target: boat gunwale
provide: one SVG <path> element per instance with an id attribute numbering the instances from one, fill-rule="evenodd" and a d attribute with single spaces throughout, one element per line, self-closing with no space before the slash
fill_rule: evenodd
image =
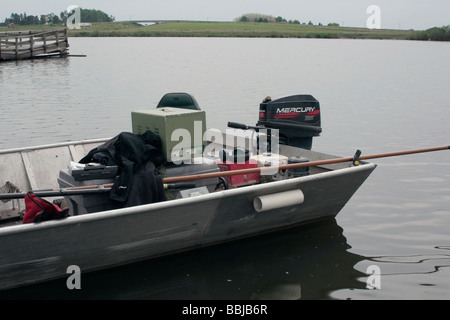
<path id="1" fill-rule="evenodd" d="M 218 200 L 243 194 L 250 192 L 263 192 L 266 190 L 285 188 L 297 188 L 302 184 L 324 178 L 343 175 L 350 173 L 359 171 L 374 170 L 377 164 L 372 163 L 362 163 L 362 164 L 315 174 L 306 176 L 277 181 L 218 191 L 194 197 L 170 200 L 162 202 L 141 205 L 130 207 L 96 212 L 80 215 L 70 216 L 61 220 L 53 220 L 36 223 L 8 226 L 0 228 L 0 236 L 6 236 L 10 234 L 26 232 L 31 230 L 50 229 L 68 225 L 77 224 L 106 219 L 111 219 L 136 214 L 146 214 L 161 209 L 178 207 L 204 201 L 211 201 Z"/>
<path id="2" fill-rule="evenodd" d="M 0 150 L 0 155 L 11 153 L 15 153 L 32 151 L 46 149 L 54 148 L 63 147 L 74 145 L 79 145 L 95 143 L 99 143 L 108 141 L 111 138 L 99 138 L 97 139 L 80 140 L 74 141 L 60 142 L 35 146 L 30 146 L 14 148 Z"/>

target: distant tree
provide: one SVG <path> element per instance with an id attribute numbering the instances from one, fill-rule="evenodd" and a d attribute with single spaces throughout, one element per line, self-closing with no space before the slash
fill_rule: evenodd
<path id="1" fill-rule="evenodd" d="M 329 23 L 328 26 L 337 27 L 341 26 L 337 23 Z"/>
<path id="2" fill-rule="evenodd" d="M 238 22 L 253 22 L 264 23 L 275 22 L 276 20 L 273 16 L 260 14 L 248 13 L 249 14 L 245 14 L 240 17 L 239 17 L 233 20 L 235 21 Z"/>
<path id="3" fill-rule="evenodd" d="M 22 21 L 22 24 L 27 25 L 32 25 L 39 24 L 39 18 L 36 16 L 28 16 L 25 14 L 24 13 L 24 17 Z"/>
<path id="4" fill-rule="evenodd" d="M 444 26 L 439 28 L 435 27 L 435 28 L 428 29 L 427 32 L 428 33 L 431 40 L 442 41 L 450 41 L 450 25 L 446 26 Z"/>
<path id="5" fill-rule="evenodd" d="M 5 24 L 24 25 L 33 25 L 40 24 L 40 20 L 37 16 L 27 15 L 26 13 L 20 14 L 15 13 L 11 13 L 10 17 L 5 19 Z"/>
<path id="6" fill-rule="evenodd" d="M 450 25 L 446 26 L 440 27 L 434 27 L 418 33 L 413 39 L 419 40 L 423 40 L 444 41 L 450 41 Z"/>
<path id="7" fill-rule="evenodd" d="M 287 20 L 284 18 L 280 16 L 279 16 L 275 18 L 275 22 L 280 23 L 287 23 Z"/>
<path id="8" fill-rule="evenodd" d="M 28 15 L 25 13 L 17 14 L 19 13 L 11 13 L 10 17 L 4 19 L 4 24 L 25 25 L 33 25 L 50 23 L 55 24 L 59 24 L 63 23 L 67 20 L 68 14 L 67 12 L 61 12 L 59 16 L 51 13 L 44 15 L 36 16 Z M 81 9 L 81 18 L 82 22 L 109 22 L 114 21 L 114 16 L 109 15 L 102 11 L 93 9 Z"/>
<path id="9" fill-rule="evenodd" d="M 51 13 L 46 15 L 46 19 L 47 23 L 53 24 L 57 24 L 58 23 L 56 19 L 55 20 L 55 16 L 57 18 L 59 17 L 54 14 L 55 13 Z"/>
<path id="10" fill-rule="evenodd" d="M 111 16 L 100 10 L 90 9 L 82 9 L 82 7 L 80 11 L 81 13 L 81 21 L 84 22 L 110 22 L 114 21 L 114 17 Z"/>
<path id="11" fill-rule="evenodd" d="M 244 15 L 240 17 L 239 22 L 249 22 L 249 20 L 247 16 Z"/>
<path id="12" fill-rule="evenodd" d="M 52 18 L 51 23 L 54 24 L 60 24 L 61 22 L 61 21 L 57 15 L 54 15 Z"/>
<path id="13" fill-rule="evenodd" d="M 233 20 L 236 22 L 248 22 L 269 23 L 281 23 L 296 24 L 300 24 L 300 21 L 296 19 L 297 20 L 289 20 L 289 21 L 284 18 L 280 16 L 274 17 L 270 15 L 254 14 L 246 14 Z"/>

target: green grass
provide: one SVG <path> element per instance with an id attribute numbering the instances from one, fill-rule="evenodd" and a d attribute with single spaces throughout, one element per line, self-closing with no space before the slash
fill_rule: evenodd
<path id="1" fill-rule="evenodd" d="M 414 32 L 410 31 L 388 30 L 371 30 L 362 28 L 335 27 L 283 24 L 270 24 L 264 23 L 260 24 L 250 23 L 216 22 L 166 22 L 151 26 L 143 26 L 130 23 L 101 23 L 95 24 L 90 28 L 84 28 L 80 30 L 71 30 L 69 34 L 72 36 L 137 36 L 144 37 L 149 36 L 158 37 L 254 37 L 289 38 L 354 38 L 399 39 L 406 39 Z"/>
<path id="2" fill-rule="evenodd" d="M 129 22 L 106 22 L 104 23 L 93 23 L 91 27 L 86 27 L 76 30 L 69 30 L 69 36 L 76 37 L 193 37 L 259 37 L 282 38 L 343 38 L 366 39 L 414 39 L 414 35 L 421 31 L 411 31 L 379 29 L 370 30 L 365 28 L 339 27 L 317 26 L 292 24 L 246 23 L 222 22 L 166 22 L 150 26 L 144 26 Z M 13 29 L 5 27 L 0 27 L 0 32 L 7 31 L 34 30 L 58 28 L 62 26 L 20 26 Z"/>

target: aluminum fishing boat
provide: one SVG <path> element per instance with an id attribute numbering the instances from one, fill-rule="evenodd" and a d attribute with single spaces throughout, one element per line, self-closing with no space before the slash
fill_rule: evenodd
<path id="1" fill-rule="evenodd" d="M 223 151 L 203 158 L 208 160 L 186 164 L 165 163 L 164 180 L 174 184 L 173 189 L 166 189 L 167 200 L 130 206 L 121 206 L 110 199 L 109 189 L 115 178 L 99 176 L 89 171 L 84 178 L 76 177 L 69 166 L 77 163 L 93 150 L 109 142 L 112 138 L 63 143 L 0 151 L 0 186 L 3 186 L 0 207 L 0 290 L 68 277 L 69 266 L 76 266 L 84 273 L 245 238 L 336 216 L 375 168 L 375 164 L 357 160 L 357 155 L 353 160 L 339 161 L 339 157 L 310 150 L 312 137 L 320 134 L 320 115 L 317 102 L 311 96 L 294 96 L 286 98 L 263 102 L 260 107 L 260 118 L 256 128 L 230 123 L 230 126 L 257 132 L 263 129 L 279 130 L 277 153 L 273 148 L 263 154 L 252 154 L 251 148 L 230 146 L 230 134 L 224 135 L 220 145 L 216 138 L 202 148 Z M 22 220 L 26 206 L 22 197 L 13 197 L 31 190 L 50 201 L 69 207 L 69 215 L 65 218 L 24 224 Z M 227 162 L 223 155 L 234 155 L 244 149 L 242 164 L 232 160 Z M 179 103 L 185 95 L 177 94 L 165 98 Z M 315 124 L 296 123 L 294 117 L 301 115 L 306 122 Z M 185 108 L 197 113 L 196 100 L 191 100 L 192 108 Z M 184 181 L 192 184 L 176 186 L 177 181 Z M 299 135 L 300 128 L 311 133 Z M 47 195 L 42 190 L 52 189 Z M 274 156 L 277 165 L 272 167 Z M 163 105 L 158 109 L 171 108 Z"/>

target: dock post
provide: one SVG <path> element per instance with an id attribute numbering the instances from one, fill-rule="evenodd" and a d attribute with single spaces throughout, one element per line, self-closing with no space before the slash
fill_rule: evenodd
<path id="1" fill-rule="evenodd" d="M 16 35 L 15 40 L 15 58 L 17 61 L 18 57 L 18 38 Z"/>
<path id="2" fill-rule="evenodd" d="M 46 35 L 44 32 L 43 37 L 43 45 L 44 53 L 47 53 L 47 44 L 46 39 Z"/>
<path id="3" fill-rule="evenodd" d="M 30 38 L 30 56 L 33 57 L 34 53 L 34 35 L 31 35 Z"/>

